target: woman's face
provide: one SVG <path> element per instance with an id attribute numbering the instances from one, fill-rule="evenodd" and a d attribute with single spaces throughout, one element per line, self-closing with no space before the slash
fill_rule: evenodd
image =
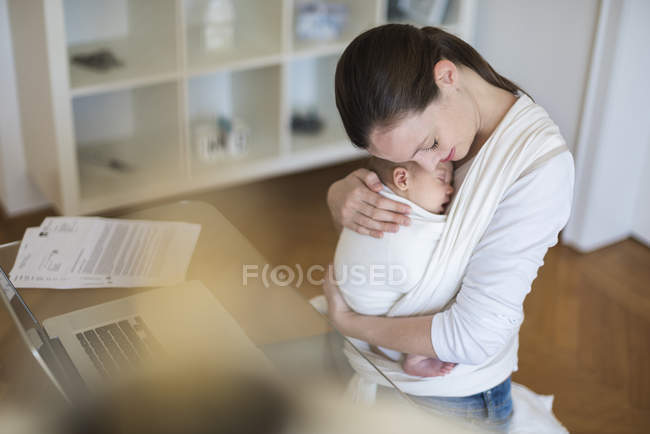
<path id="1" fill-rule="evenodd" d="M 438 97 L 421 113 L 411 114 L 400 120 L 390 127 L 383 129 L 375 128 L 370 135 L 370 144 L 368 151 L 375 156 L 395 162 L 415 161 L 429 172 L 433 172 L 440 161 L 459 161 L 466 156 L 473 142 L 479 126 L 478 115 L 472 102 L 462 90 L 451 88 L 441 88 Z"/>

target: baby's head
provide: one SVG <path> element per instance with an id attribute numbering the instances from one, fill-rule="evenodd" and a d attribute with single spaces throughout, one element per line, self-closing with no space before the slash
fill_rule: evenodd
<path id="1" fill-rule="evenodd" d="M 451 185 L 453 166 L 451 162 L 439 163 L 434 172 L 428 172 L 415 162 L 411 161 L 396 163 L 373 156 L 369 159 L 368 168 L 376 172 L 382 182 L 391 189 L 394 193 L 411 201 L 428 211 L 437 214 L 443 213 L 445 206 L 450 200 L 453 189 Z"/>

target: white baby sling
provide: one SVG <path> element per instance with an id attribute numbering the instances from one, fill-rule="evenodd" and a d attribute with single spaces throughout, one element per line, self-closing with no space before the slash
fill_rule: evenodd
<path id="1" fill-rule="evenodd" d="M 527 96 L 521 95 L 474 158 L 463 182 L 451 203 L 446 226 L 419 283 L 396 302 L 386 315 L 391 317 L 424 315 L 442 311 L 454 301 L 472 253 L 482 237 L 507 189 L 516 181 L 555 156 L 568 150 L 556 126 L 545 111 Z M 343 350 L 356 373 L 347 390 L 357 401 L 374 402 L 377 384 L 392 387 L 391 382 L 403 392 L 423 396 L 465 396 L 483 391 L 494 385 L 481 389 L 483 383 L 495 380 L 494 376 L 506 372 L 505 380 L 516 364 L 518 340 L 516 335 L 501 353 L 479 366 L 459 365 L 447 376 L 423 378 L 407 375 L 399 363 L 375 353 L 366 342 L 349 338 L 355 348 L 346 342 Z M 367 361 L 369 360 L 380 369 L 381 374 Z"/>

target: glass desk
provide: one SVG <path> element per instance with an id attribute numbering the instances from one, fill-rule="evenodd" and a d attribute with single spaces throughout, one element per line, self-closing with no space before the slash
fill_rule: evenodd
<path id="1" fill-rule="evenodd" d="M 313 309 L 306 299 L 289 286 L 266 286 L 262 279 L 247 279 L 247 284 L 243 285 L 243 270 L 245 265 L 256 265 L 260 271 L 267 261 L 227 219 L 212 206 L 201 202 L 180 202 L 126 214 L 122 218 L 153 220 L 181 221 L 201 224 L 201 232 L 185 280 L 200 280 L 214 295 L 254 343 L 286 378 L 299 382 L 325 380 L 343 390 L 353 373 L 342 352 L 343 337 L 331 328 L 325 318 Z M 18 396 L 49 396 L 51 391 L 45 376 L 34 375 L 40 371 L 26 350 L 20 351 L 20 342 L 6 311 L 2 308 L 0 317 L 0 400 L 15 402 Z M 89 288 L 68 290 L 40 289 L 23 289 L 19 292 L 40 321 L 54 316 L 128 296 L 151 288 Z M 0 264 L 8 274 L 12 267 L 19 248 L 19 242 L 0 245 Z"/>

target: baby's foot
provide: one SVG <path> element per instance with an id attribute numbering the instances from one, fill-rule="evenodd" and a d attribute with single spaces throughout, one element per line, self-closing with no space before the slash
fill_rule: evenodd
<path id="1" fill-rule="evenodd" d="M 402 367 L 406 373 L 410 375 L 424 377 L 429 377 L 442 376 L 448 374 L 457 365 L 454 363 L 444 362 L 438 359 L 416 355 L 407 355 Z"/>

